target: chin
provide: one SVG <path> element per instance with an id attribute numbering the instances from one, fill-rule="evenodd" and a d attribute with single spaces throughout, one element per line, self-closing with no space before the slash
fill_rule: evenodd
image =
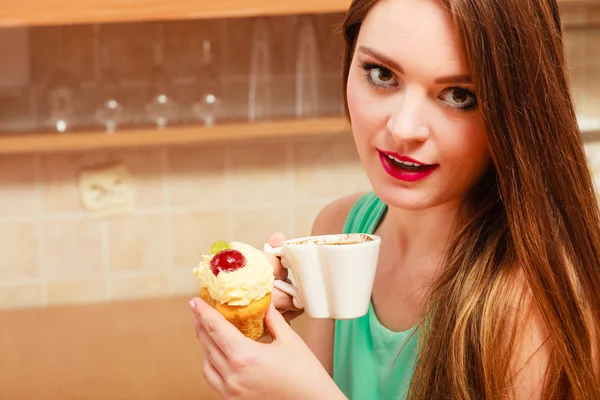
<path id="1" fill-rule="evenodd" d="M 438 199 L 430 194 L 418 189 L 409 189 L 388 183 L 378 182 L 372 182 L 373 189 L 377 196 L 387 205 L 392 208 L 408 211 L 422 211 L 439 205 Z"/>

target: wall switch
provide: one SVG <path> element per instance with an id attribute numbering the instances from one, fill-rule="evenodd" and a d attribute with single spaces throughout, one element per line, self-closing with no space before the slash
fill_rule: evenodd
<path id="1" fill-rule="evenodd" d="M 134 190 L 131 172 L 122 164 L 118 164 L 102 168 L 93 168 L 80 171 L 79 178 L 79 185 L 81 201 L 84 208 L 90 212 L 93 217 L 102 218 L 125 214 L 129 213 L 133 210 L 135 201 L 134 196 Z"/>

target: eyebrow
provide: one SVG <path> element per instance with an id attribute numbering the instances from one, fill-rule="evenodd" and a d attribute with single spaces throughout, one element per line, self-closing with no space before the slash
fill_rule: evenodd
<path id="1" fill-rule="evenodd" d="M 399 63 L 367 46 L 359 46 L 358 51 L 364 54 L 376 59 L 395 70 L 399 71 L 401 74 L 405 74 L 404 69 Z M 435 83 L 440 84 L 456 83 L 460 83 L 469 84 L 473 82 L 470 76 L 465 74 L 461 74 L 457 75 L 452 75 L 439 77 L 435 79 Z"/>

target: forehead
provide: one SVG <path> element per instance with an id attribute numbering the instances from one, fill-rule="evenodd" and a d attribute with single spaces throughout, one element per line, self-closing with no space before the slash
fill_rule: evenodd
<path id="1" fill-rule="evenodd" d="M 456 28 L 448 13 L 442 6 L 439 0 L 381 0 L 371 9 L 362 24 L 358 39 L 358 46 L 368 46 L 396 61 L 403 65 L 406 74 L 417 73 L 433 76 L 446 75 L 450 73 L 467 73 L 466 64 Z"/>

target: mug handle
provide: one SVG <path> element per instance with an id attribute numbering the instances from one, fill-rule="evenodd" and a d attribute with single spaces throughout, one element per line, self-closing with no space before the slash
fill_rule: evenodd
<path id="1" fill-rule="evenodd" d="M 299 309 L 303 309 L 303 306 L 299 299 L 298 289 L 293 285 L 289 283 L 279 279 L 275 279 L 273 283 L 274 287 L 287 294 L 292 297 L 293 303 L 294 306 Z M 283 255 L 283 247 L 279 247 L 273 248 L 268 243 L 264 245 L 264 252 L 277 257 L 280 258 L 282 266 L 287 269 L 291 269 L 289 264 Z"/>

